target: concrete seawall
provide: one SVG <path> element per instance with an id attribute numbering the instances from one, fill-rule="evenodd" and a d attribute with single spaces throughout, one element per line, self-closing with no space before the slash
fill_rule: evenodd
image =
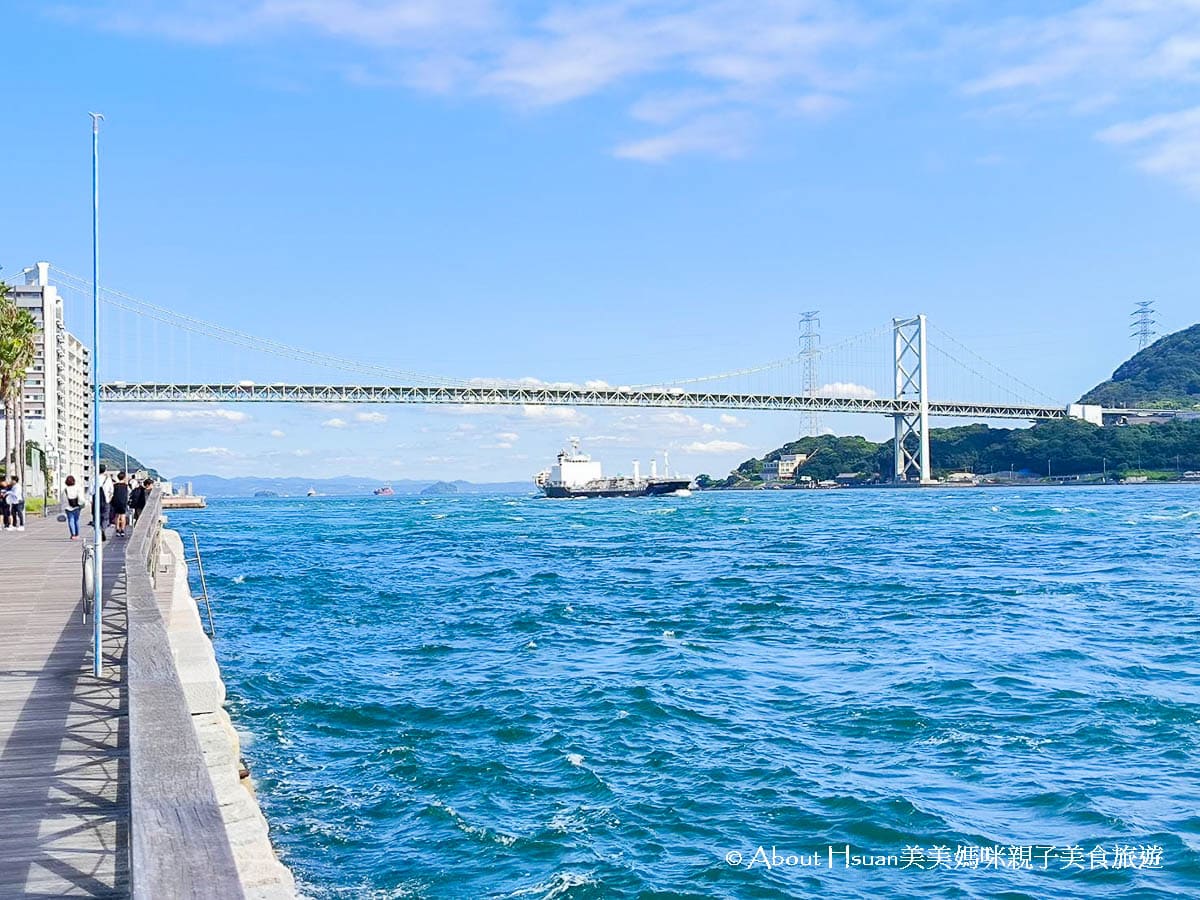
<path id="1" fill-rule="evenodd" d="M 163 528 L 155 595 L 167 631 L 171 652 L 215 792 L 246 898 L 277 899 L 297 897 L 294 879 L 289 869 L 280 862 L 270 842 L 267 822 L 258 805 L 250 777 L 241 777 L 240 740 L 224 707 L 226 693 L 212 645 L 203 628 L 199 612 L 188 583 L 188 570 L 183 543 L 179 533 Z"/>

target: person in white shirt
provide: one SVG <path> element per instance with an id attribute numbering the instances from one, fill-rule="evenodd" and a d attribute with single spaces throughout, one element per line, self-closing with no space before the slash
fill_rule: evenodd
<path id="1" fill-rule="evenodd" d="M 64 509 L 69 530 L 70 540 L 79 540 L 79 521 L 83 503 L 83 494 L 73 475 L 67 475 L 63 491 L 64 503 Z"/>
<path id="2" fill-rule="evenodd" d="M 11 479 L 11 485 L 6 494 L 5 500 L 10 509 L 12 525 L 8 525 L 8 530 L 25 531 L 25 520 L 23 487 L 20 483 L 18 477 L 14 475 Z"/>
<path id="3" fill-rule="evenodd" d="M 99 482 L 101 519 L 100 523 L 102 535 L 106 526 L 110 524 L 110 502 L 113 490 L 113 479 L 111 473 L 107 473 L 105 465 L 101 464 L 99 468 Z M 94 527 L 95 523 L 93 521 L 89 527 Z M 93 505 L 89 502 L 89 507 L 94 509 Z"/>

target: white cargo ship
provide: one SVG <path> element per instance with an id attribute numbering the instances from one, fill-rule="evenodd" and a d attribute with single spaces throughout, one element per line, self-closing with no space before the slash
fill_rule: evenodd
<path id="1" fill-rule="evenodd" d="M 664 452 L 664 473 L 661 477 L 657 474 L 656 461 L 652 461 L 650 477 L 644 479 L 640 476 L 639 463 L 633 462 L 633 477 L 620 476 L 607 478 L 603 476 L 601 463 L 579 449 L 579 439 L 571 438 L 571 450 L 560 451 L 553 466 L 538 473 L 533 482 L 550 498 L 632 497 L 674 495 L 689 493 L 691 477 L 669 475 L 669 460 Z"/>

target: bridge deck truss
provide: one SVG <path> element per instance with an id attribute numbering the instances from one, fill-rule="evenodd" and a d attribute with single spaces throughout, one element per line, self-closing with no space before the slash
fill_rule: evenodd
<path id="1" fill-rule="evenodd" d="M 231 402 L 498 405 L 617 407 L 647 407 L 861 413 L 914 416 L 920 412 L 917 399 L 837 397 L 711 392 L 689 392 L 676 389 L 646 389 L 474 386 L 396 386 L 288 384 L 257 385 L 210 383 L 130 383 L 114 382 L 101 385 L 101 400 L 110 403 L 227 403 Z M 928 414 L 933 416 L 985 419 L 1051 420 L 1068 418 L 1066 407 L 928 401 Z"/>

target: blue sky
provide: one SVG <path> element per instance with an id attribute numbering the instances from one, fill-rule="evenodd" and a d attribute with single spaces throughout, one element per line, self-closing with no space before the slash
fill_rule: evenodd
<path id="1" fill-rule="evenodd" d="M 826 345 L 918 311 L 986 357 L 1065 403 L 1108 375 L 1132 350 L 1127 324 L 1134 300 L 1155 299 L 1164 331 L 1196 321 L 1196 223 L 1200 205 L 1200 2 L 1189 0 L 1009 3 L 913 2 L 606 0 L 569 4 L 491 0 L 162 0 L 5 3 L 11 59 L 0 74 L 9 137 L 0 148 L 0 263 L 10 276 L 38 258 L 80 275 L 90 272 L 90 110 L 103 111 L 103 282 L 138 298 L 278 341 L 414 372 L 620 384 L 654 382 L 741 368 L 795 352 L 797 313 L 819 308 Z M 175 410 L 138 407 L 107 412 L 105 431 L 169 472 L 341 474 L 495 480 L 527 477 L 572 434 L 581 434 L 614 471 L 667 447 L 681 470 L 721 472 L 796 435 L 796 417 L 773 414 L 274 407 Z M 271 381 L 317 376 L 292 362 L 181 342 L 113 313 L 107 379 L 150 371 Z M 839 416 L 826 426 L 881 438 L 888 422 Z M 84 302 L 70 295 L 69 328 L 90 329 Z"/>

